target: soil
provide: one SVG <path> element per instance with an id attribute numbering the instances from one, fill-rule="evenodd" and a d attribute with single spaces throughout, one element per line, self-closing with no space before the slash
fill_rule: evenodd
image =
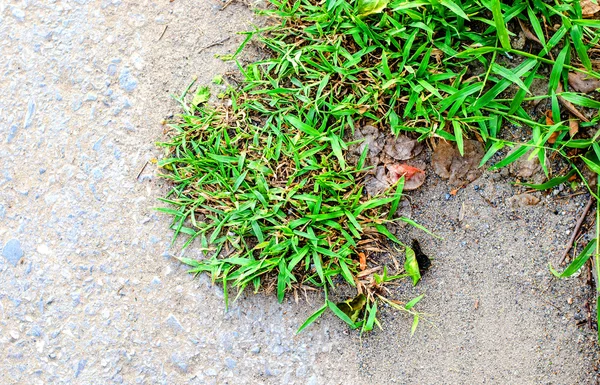
<path id="1" fill-rule="evenodd" d="M 384 308 L 381 330 L 361 337 L 329 314 L 297 336 L 294 331 L 323 300 L 314 293 L 297 303 L 290 297 L 280 306 L 273 295 L 245 295 L 225 313 L 222 290 L 205 276 L 193 278 L 173 256 L 179 253 L 178 245 L 170 246 L 169 218 L 153 211 L 168 187 L 150 160 L 161 156 L 154 143 L 165 138 L 161 121 L 179 110 L 171 95 L 181 93 L 196 75 L 199 85 L 208 84 L 214 76 L 236 69 L 214 56 L 233 53 L 244 36 L 235 33 L 248 29 L 257 19 L 242 2 L 176 0 L 125 2 L 119 0 L 9 1 L 0 5 L 0 216 L 0 384 L 347 384 L 376 383 L 421 384 L 591 384 L 597 382 L 595 332 L 586 325 L 586 303 L 593 300 L 584 276 L 562 281 L 551 279 L 546 263 L 559 257 L 587 197 L 583 195 L 563 200 L 539 194 L 540 204 L 514 209 L 505 202 L 517 192 L 500 173 L 487 173 L 452 197 L 451 188 L 428 168 L 425 184 L 411 193 L 413 218 L 443 237 L 440 241 L 407 227 L 399 231 L 404 241 L 417 238 L 434 263 L 414 289 L 407 282 L 394 289 L 399 300 L 426 293 L 417 309 L 430 315 L 410 339 L 410 319 Z"/>

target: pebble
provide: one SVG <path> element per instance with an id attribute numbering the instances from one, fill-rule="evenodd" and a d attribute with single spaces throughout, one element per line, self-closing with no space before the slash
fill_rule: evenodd
<path id="1" fill-rule="evenodd" d="M 22 9 L 14 7 L 13 9 L 12 7 L 12 14 L 18 22 L 23 22 L 25 17 L 25 13 Z"/>
<path id="2" fill-rule="evenodd" d="M 12 239 L 7 242 L 2 251 L 3 257 L 10 263 L 14 266 L 16 266 L 23 256 L 23 252 L 19 241 L 15 239 Z"/>
<path id="3" fill-rule="evenodd" d="M 217 376 L 217 372 L 214 368 L 211 368 L 207 369 L 204 373 L 206 374 L 204 375 L 210 376 L 212 377 Z"/>
<path id="4" fill-rule="evenodd" d="M 26 115 L 23 124 L 23 128 L 27 129 L 28 128 L 29 128 L 32 122 L 33 117 L 35 110 L 35 103 L 31 99 L 28 103 L 28 107 Z"/>
<path id="5" fill-rule="evenodd" d="M 9 334 L 10 334 L 10 337 L 14 340 L 18 340 L 19 338 L 19 333 L 15 330 L 11 330 Z"/>
<path id="6" fill-rule="evenodd" d="M 234 359 L 228 357 L 228 358 L 225 359 L 225 365 L 228 367 L 226 368 L 232 369 L 236 367 L 237 363 Z"/>
<path id="7" fill-rule="evenodd" d="M 42 328 L 37 325 L 33 325 L 31 329 L 27 332 L 27 335 L 36 337 L 40 337 L 42 333 Z"/>
<path id="8" fill-rule="evenodd" d="M 182 372 L 186 373 L 188 369 L 188 365 L 185 359 L 181 356 L 175 353 L 173 353 L 171 357 L 171 360 Z"/>
<path id="9" fill-rule="evenodd" d="M 9 132 L 6 141 L 8 142 L 6 143 L 11 143 L 12 141 L 15 137 L 18 129 L 16 125 L 12 125 L 9 129 Z"/>
<path id="10" fill-rule="evenodd" d="M 167 325 L 171 327 L 174 331 L 178 332 L 179 331 L 184 331 L 184 329 L 180 322 L 179 321 L 173 314 L 169 314 L 169 315 L 166 320 Z"/>
<path id="11" fill-rule="evenodd" d="M 43 244 L 42 244 L 38 246 L 36 250 L 39 254 L 43 255 L 47 255 L 46 256 L 51 254 L 51 251 L 47 245 Z"/>
<path id="12" fill-rule="evenodd" d="M 134 91 L 138 84 L 138 82 L 136 78 L 132 75 L 129 69 L 125 68 L 121 70 L 119 77 L 119 84 L 121 88 L 127 92 L 131 92 Z"/>
<path id="13" fill-rule="evenodd" d="M 82 359 L 77 363 L 75 370 L 75 377 L 77 378 L 81 373 L 85 367 L 88 360 Z"/>

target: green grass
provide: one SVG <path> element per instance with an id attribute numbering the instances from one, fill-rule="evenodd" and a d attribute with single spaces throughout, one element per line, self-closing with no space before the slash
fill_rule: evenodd
<path id="1" fill-rule="evenodd" d="M 231 101 L 231 106 L 206 104 L 206 88 L 200 87 L 190 101 L 185 92 L 179 99 L 184 113 L 172 126 L 174 134 L 170 142 L 162 143 L 168 154 L 158 165 L 170 171 L 165 176 L 174 182 L 162 212 L 172 215 L 175 238 L 181 234 L 200 244 L 206 259 L 181 258 L 196 273 L 207 272 L 223 284 L 228 301 L 230 286 L 239 294 L 247 287 L 274 289 L 280 302 L 289 291 L 307 285 L 323 289 L 326 303 L 302 325 L 301 330 L 328 309 L 356 329 L 371 330 L 376 322 L 377 305 L 386 302 L 382 287 L 387 281 L 419 274 L 413 265 L 384 278 L 373 275 L 368 283 L 360 282 L 358 256 L 364 241 L 381 242 L 383 237 L 411 252 L 385 228 L 389 221 L 409 219 L 392 216 L 402 195 L 402 182 L 378 196 L 369 198 L 363 191 L 366 151 L 356 165 L 349 162 L 346 156 L 354 126 L 369 122 L 397 134 L 410 131 L 421 139 L 455 140 L 462 154 L 464 137 L 478 138 L 487 145 L 482 167 L 501 150 L 516 146 L 516 150 L 490 167 L 501 168 L 523 156 L 538 157 L 550 179 L 546 159 L 554 153 L 563 156 L 580 176 L 584 163 L 597 173 L 600 168 L 598 140 L 600 132 L 570 138 L 566 104 L 579 111 L 594 111 L 592 118 L 580 123 L 581 131 L 598 126 L 600 102 L 587 95 L 568 91 L 567 73 L 577 71 L 598 79 L 596 49 L 600 40 L 600 20 L 583 19 L 578 1 L 519 0 L 515 1 L 439 0 L 395 1 L 377 0 L 270 0 L 271 8 L 260 12 L 272 22 L 247 34 L 247 40 L 230 59 L 235 61 L 247 42 L 254 38 L 271 54 L 267 59 L 240 68 L 242 81 L 222 96 Z M 328 292 L 341 281 L 356 288 L 366 299 L 357 311 L 329 301 Z M 506 139 L 502 128 L 509 124 L 530 130 L 530 139 L 520 144 Z M 556 119 L 550 125 L 529 106 L 533 103 L 544 103 Z M 521 49 L 512 48 L 522 24 L 537 41 L 529 39 Z M 540 79 L 548 83 L 547 92 L 533 94 L 532 83 Z M 417 325 L 419 317 L 412 306 L 395 306 L 414 315 Z M 600 259 L 597 245 L 594 258 Z"/>

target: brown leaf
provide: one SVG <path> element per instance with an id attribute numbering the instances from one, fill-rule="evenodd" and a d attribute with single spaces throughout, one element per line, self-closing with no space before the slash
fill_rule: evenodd
<path id="1" fill-rule="evenodd" d="M 436 147 L 432 157 L 432 166 L 435 173 L 441 177 L 449 179 L 450 184 L 457 186 L 465 184 L 474 180 L 480 176 L 483 170 L 479 168 L 479 164 L 484 154 L 484 150 L 482 144 L 475 140 L 466 140 L 464 143 L 464 157 L 462 157 L 456 146 L 445 141 L 440 141 Z"/>
<path id="2" fill-rule="evenodd" d="M 597 0 L 596 0 L 596 4 L 590 0 L 581 0 L 580 5 L 581 5 L 583 17 L 591 17 L 595 15 L 596 13 L 600 12 L 600 5 L 599 5 Z"/>
<path id="3" fill-rule="evenodd" d="M 367 266 L 366 263 L 366 257 L 365 253 L 359 252 L 358 254 L 359 258 L 360 270 L 363 271 L 365 270 Z"/>
<path id="4" fill-rule="evenodd" d="M 585 122 L 589 122 L 589 119 L 582 114 L 573 104 L 562 97 L 558 95 L 558 99 L 565 108 L 574 115 L 581 120 Z M 558 82 L 557 88 L 556 91 L 557 93 L 561 93 L 565 90 L 564 89 L 561 82 Z"/>
<path id="5" fill-rule="evenodd" d="M 554 125 L 554 121 L 552 116 L 552 112 L 551 110 L 547 110 L 545 114 L 546 118 L 546 125 L 550 125 L 548 126 Z"/>
<path id="6" fill-rule="evenodd" d="M 377 195 L 382 192 L 387 188 L 390 187 L 390 183 L 388 182 L 384 166 L 378 166 L 375 171 L 375 175 L 368 176 L 365 182 L 365 187 L 369 196 L 373 196 Z"/>
<path id="7" fill-rule="evenodd" d="M 389 172 L 389 178 L 392 184 L 395 183 L 403 176 L 405 177 L 404 190 L 413 190 L 419 187 L 424 183 L 425 179 L 425 174 L 424 170 L 404 164 L 390 164 L 386 166 Z"/>
<path id="8" fill-rule="evenodd" d="M 438 175 L 443 178 L 450 178 L 451 175 L 450 170 L 453 160 L 457 151 L 452 144 L 443 140 L 438 143 L 432 156 L 432 165 L 434 172 Z"/>
<path id="9" fill-rule="evenodd" d="M 600 79 L 589 77 L 584 73 L 576 72 L 570 72 L 568 75 L 568 81 L 573 90 L 578 92 L 587 93 L 594 91 L 600 87 Z"/>
<path id="10" fill-rule="evenodd" d="M 526 193 L 522 194 L 516 195 L 515 196 L 508 198 L 508 200 L 509 204 L 513 207 L 522 207 L 535 205 L 540 202 L 540 199 L 533 195 Z"/>
<path id="11" fill-rule="evenodd" d="M 572 137 L 576 135 L 578 133 L 579 129 L 579 121 L 575 119 L 571 119 L 570 121 L 569 119 L 569 128 L 570 126 L 569 133 L 570 137 Z"/>
<path id="12" fill-rule="evenodd" d="M 546 125 L 547 125 L 551 126 L 554 125 L 554 121 L 552 117 L 552 112 L 551 110 L 547 110 L 545 114 L 546 118 Z M 549 143 L 554 144 L 560 132 L 556 131 L 549 137 L 548 141 Z"/>
<path id="13" fill-rule="evenodd" d="M 532 33 L 522 22 L 521 20 L 517 18 L 517 19 L 524 34 L 526 38 L 527 38 L 538 43 L 538 44 L 542 45 L 541 41 L 537 38 L 537 36 Z"/>
<path id="14" fill-rule="evenodd" d="M 387 139 L 384 149 L 385 153 L 389 156 L 397 160 L 405 160 L 410 159 L 414 157 L 419 154 L 422 150 L 422 145 L 415 140 L 411 139 L 404 135 L 399 135 L 397 138 L 391 137 Z"/>
<path id="15" fill-rule="evenodd" d="M 515 173 L 517 177 L 530 179 L 536 175 L 542 170 L 538 156 L 530 159 L 529 154 L 526 155 L 521 157 L 516 161 L 512 165 L 513 173 Z M 512 154 L 512 153 L 517 150 L 516 148 L 508 154 Z"/>

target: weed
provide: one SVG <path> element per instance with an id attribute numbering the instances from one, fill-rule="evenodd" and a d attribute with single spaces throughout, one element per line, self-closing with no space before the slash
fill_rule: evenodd
<path id="1" fill-rule="evenodd" d="M 193 273 L 208 272 L 223 284 L 227 298 L 231 284 L 241 293 L 246 287 L 274 287 L 281 302 L 287 291 L 307 285 L 324 289 L 326 303 L 300 327 L 304 328 L 328 309 L 353 327 L 374 328 L 378 303 L 392 304 L 379 289 L 387 281 L 372 273 L 368 281 L 362 280 L 357 255 L 365 241 L 380 242 L 380 234 L 403 247 L 414 262 L 415 253 L 392 235 L 384 225 L 393 220 L 404 182 L 372 198 L 362 192 L 366 150 L 356 165 L 347 160 L 348 140 L 356 125 L 367 123 L 389 128 L 392 133 L 412 132 L 421 139 L 455 140 L 462 155 L 465 137 L 474 137 L 487 144 L 482 166 L 504 147 L 516 147 L 510 154 L 490 167 L 499 169 L 526 155 L 539 158 L 545 173 L 550 177 L 546 159 L 554 153 L 564 156 L 580 176 L 583 165 L 598 173 L 600 165 L 599 131 L 585 136 L 600 123 L 598 100 L 580 92 L 568 91 L 570 73 L 598 79 L 600 20 L 583 18 L 580 1 L 518 0 L 504 3 L 499 0 L 356 0 L 270 0 L 271 7 L 260 12 L 274 22 L 247 34 L 245 42 L 231 59 L 235 61 L 247 42 L 254 38 L 271 54 L 267 59 L 240 68 L 243 78 L 239 86 L 228 90 L 231 107 L 207 105 L 207 88 L 199 88 L 190 104 L 183 94 L 180 100 L 184 113 L 173 127 L 175 134 L 170 142 L 162 143 L 168 154 L 159 164 L 175 184 L 160 211 L 172 215 L 175 235 L 189 235 L 185 248 L 197 238 L 207 258 L 199 261 L 182 257 Z M 334 287 L 340 277 L 366 298 L 337 305 L 328 299 L 328 289 Z M 529 140 L 519 144 L 503 138 L 502 127 L 509 123 L 532 131 Z M 532 92 L 532 84 L 539 79 L 548 79 L 547 93 Z M 418 276 L 418 265 L 408 263 L 405 274 L 398 272 L 393 277 Z M 586 249 L 589 256 L 594 245 L 596 262 L 600 259 L 597 241 Z M 547 106 L 548 114 L 536 115 L 534 105 Z M 559 175 L 542 186 L 551 186 L 565 181 Z M 413 313 L 415 328 L 419 318 L 411 307 L 394 306 Z M 576 129 L 568 122 L 572 115 L 580 122 Z M 517 36 L 527 37 L 523 44 L 516 44 Z"/>

